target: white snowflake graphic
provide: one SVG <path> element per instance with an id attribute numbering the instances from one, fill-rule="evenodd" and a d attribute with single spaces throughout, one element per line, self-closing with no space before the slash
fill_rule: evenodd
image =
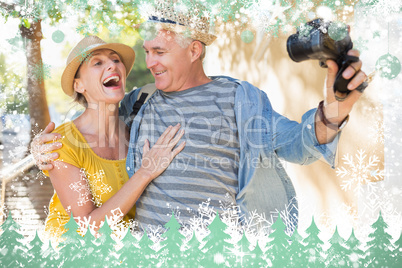
<path id="1" fill-rule="evenodd" d="M 42 163 L 52 163 L 54 167 L 58 169 L 63 168 L 67 168 L 67 166 L 61 158 L 53 161 L 50 157 L 50 154 L 53 152 L 48 152 L 46 147 L 41 145 L 44 145 L 36 139 L 41 136 L 41 132 L 35 134 L 35 137 L 32 144 L 31 151 L 30 151 L 35 161 L 42 160 Z M 46 178 L 46 176 L 42 173 L 44 172 L 39 172 L 37 178 L 42 179 Z M 64 136 L 59 140 L 53 139 L 51 143 L 58 142 L 62 142 Z"/>
<path id="2" fill-rule="evenodd" d="M 287 226 L 286 231 L 290 236 L 295 229 L 298 219 L 298 211 L 296 198 L 291 200 L 284 210 L 278 210 L 270 212 L 270 218 L 266 218 L 265 214 L 258 213 L 257 211 L 250 211 L 247 217 L 241 213 L 240 207 L 232 202 L 229 194 L 226 194 L 223 200 L 220 200 L 219 215 L 221 219 L 227 226 L 226 232 L 232 237 L 234 241 L 240 240 L 243 232 L 246 232 L 250 242 L 254 245 L 257 240 L 264 243 L 269 242 L 262 240 L 267 240 L 268 236 L 271 232 L 271 226 L 277 219 L 277 215 L 281 215 L 281 219 Z M 194 231 L 199 238 L 206 237 L 209 233 L 208 225 L 214 220 L 216 213 L 216 209 L 210 204 L 211 200 L 209 199 L 200 204 L 197 213 L 191 219 L 184 223 L 180 222 L 183 228 L 181 230 L 182 234 L 188 239 L 190 239 Z"/>
<path id="3" fill-rule="evenodd" d="M 385 143 L 385 139 L 390 137 L 389 133 L 389 129 L 387 132 L 385 129 L 383 120 L 377 120 L 372 127 L 370 127 L 370 135 L 376 143 L 383 144 Z"/>
<path id="4" fill-rule="evenodd" d="M 359 199 L 359 231 L 355 234 L 366 239 L 373 229 L 366 223 L 371 223 L 375 222 L 380 212 L 384 219 L 388 224 L 388 232 L 395 238 L 399 237 L 402 226 L 402 215 L 395 201 L 400 199 L 402 193 L 401 189 L 397 187 L 391 188 L 387 187 L 385 181 L 376 182 L 376 187 L 369 187 L 367 186 L 363 187 L 363 195 Z"/>
<path id="5" fill-rule="evenodd" d="M 80 173 L 80 180 L 70 184 L 69 187 L 72 190 L 78 193 L 79 195 L 77 202 L 78 206 L 82 206 L 86 203 L 90 201 L 92 202 L 91 193 L 89 186 L 87 182 L 85 170 L 81 168 Z"/>
<path id="6" fill-rule="evenodd" d="M 391 191 L 386 188 L 383 182 L 378 182 L 376 188 L 370 187 L 363 187 L 364 195 L 359 200 L 359 206 L 361 214 L 366 214 L 372 217 L 376 217 L 380 210 L 383 215 L 396 215 L 399 213 L 397 208 L 395 205 L 395 199 L 401 195 L 402 191 L 398 188 L 397 191 Z"/>
<path id="7" fill-rule="evenodd" d="M 93 174 L 86 172 L 85 169 L 80 169 L 80 180 L 73 183 L 69 185 L 70 189 L 79 193 L 78 202 L 79 207 L 83 205 L 89 201 L 92 201 L 99 208 L 102 204 L 102 195 L 108 193 L 112 191 L 112 187 L 107 185 L 103 181 L 104 175 L 104 171 L 102 170 Z"/>
<path id="8" fill-rule="evenodd" d="M 229 194 L 230 193 L 226 193 L 224 200 L 219 200 L 220 206 L 220 207 L 222 211 L 220 215 L 223 221 L 228 223 L 237 229 L 240 225 L 240 218 L 241 212 L 240 207 L 233 203 L 232 199 Z"/>
<path id="9" fill-rule="evenodd" d="M 99 33 L 99 29 L 100 23 L 103 24 L 104 22 L 97 21 L 93 18 L 91 17 L 87 17 L 87 20 L 85 21 L 80 25 L 76 28 L 76 32 L 84 34 L 86 36 L 97 34 Z"/>
<path id="10" fill-rule="evenodd" d="M 288 228 L 284 231 L 290 236 L 297 227 L 298 219 L 299 215 L 299 211 L 297 199 L 295 196 L 286 206 L 284 210 L 278 211 L 280 210 L 276 210 L 275 213 L 271 213 L 271 222 L 273 223 L 275 219 L 276 222 L 277 217 L 274 219 L 272 215 L 280 215 L 283 222 L 287 227 Z"/>
<path id="11" fill-rule="evenodd" d="M 352 227 L 356 229 L 359 227 L 359 217 L 357 209 L 353 205 L 342 202 L 340 205 L 333 208 L 330 213 L 326 212 L 322 213 L 317 216 L 314 216 L 315 220 L 320 224 L 320 232 L 328 234 L 333 234 L 336 226 L 340 231 L 345 229 L 349 230 Z"/>
<path id="12" fill-rule="evenodd" d="M 245 11 L 249 18 L 251 18 L 253 25 L 260 31 L 267 31 L 269 27 L 275 24 L 277 18 L 283 16 L 284 11 L 290 8 L 290 6 L 281 6 L 279 2 L 272 2 L 274 1 L 255 0 Z"/>
<path id="13" fill-rule="evenodd" d="M 200 235 L 200 237 L 204 237 L 208 234 L 208 230 L 207 227 L 212 221 L 216 214 L 216 212 L 213 206 L 210 206 L 210 199 L 209 199 L 199 204 L 198 213 L 198 214 L 193 216 L 186 224 L 182 224 L 183 228 L 183 233 L 186 237 L 190 237 L 192 235 L 193 231 Z"/>
<path id="14" fill-rule="evenodd" d="M 87 2 L 93 9 L 97 10 L 101 10 L 103 5 L 101 4 L 103 3 L 99 0 L 90 0 Z"/>
<path id="15" fill-rule="evenodd" d="M 371 1 L 362 1 L 362 5 L 358 6 L 363 12 L 366 15 L 374 14 L 379 17 L 379 20 L 383 20 L 385 21 L 391 16 L 399 13 L 402 7 L 402 3 L 400 1 L 390 0 L 384 0 L 380 1 L 373 1 L 372 5 L 368 3 Z"/>
<path id="16" fill-rule="evenodd" d="M 103 170 L 99 170 L 99 171 L 93 174 L 88 174 L 90 173 L 86 172 L 86 178 L 87 182 L 89 185 L 93 199 L 94 204 L 99 207 L 102 205 L 102 195 L 103 195 L 112 191 L 112 187 L 103 182 L 104 178 L 104 172 Z"/>
<path id="17" fill-rule="evenodd" d="M 120 208 L 118 208 L 111 210 L 112 217 L 108 217 L 108 221 L 109 225 L 116 224 L 124 217 L 124 215 L 121 210 Z"/>
<path id="18" fill-rule="evenodd" d="M 376 187 L 374 182 L 377 181 L 383 180 L 384 176 L 384 169 L 379 169 L 378 164 L 380 163 L 380 159 L 375 154 L 367 158 L 367 155 L 364 150 L 358 150 L 355 158 L 348 154 L 344 155 L 342 159 L 345 165 L 349 167 L 347 170 L 345 167 L 338 168 L 336 171 L 337 175 L 343 179 L 341 186 L 342 190 L 347 191 L 354 190 L 352 191 L 358 195 L 356 196 L 361 196 L 363 192 L 362 186 L 366 185 L 369 187 Z"/>
<path id="19" fill-rule="evenodd" d="M 181 223 L 180 218 L 181 213 L 179 207 L 173 208 L 171 204 L 170 203 L 166 203 L 167 208 L 168 208 L 172 211 L 168 214 L 165 215 L 167 216 L 171 216 L 172 214 L 173 212 L 177 220 Z"/>
<path id="20" fill-rule="evenodd" d="M 130 227 L 130 223 L 121 220 L 125 217 L 120 208 L 117 208 L 110 211 L 112 215 L 110 217 L 106 216 L 107 218 L 107 223 L 112 230 L 113 231 L 111 235 L 113 239 L 118 241 L 122 239 L 126 233 L 128 228 Z M 83 217 L 77 216 L 79 217 L 74 217 L 74 221 L 75 220 L 79 226 L 79 230 L 82 235 L 88 231 L 88 228 L 97 239 L 101 235 L 95 231 L 96 227 L 101 227 L 104 223 L 104 221 L 100 221 L 99 226 L 97 226 L 96 222 L 91 220 L 91 217 Z"/>
<path id="21" fill-rule="evenodd" d="M 96 225 L 94 221 L 93 220 L 91 224 L 91 217 L 85 217 L 81 218 L 79 215 L 78 217 L 74 217 L 74 219 L 77 223 L 79 226 L 79 230 L 81 234 L 85 234 L 87 232 L 88 228 L 93 231 L 91 232 L 96 235 L 96 232 L 94 231 L 96 227 Z"/>

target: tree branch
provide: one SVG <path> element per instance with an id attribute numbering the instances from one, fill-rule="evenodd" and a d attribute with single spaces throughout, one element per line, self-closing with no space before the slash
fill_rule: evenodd
<path id="1" fill-rule="evenodd" d="M 11 14 L 12 12 L 16 11 L 17 4 L 9 4 L 2 1 L 0 1 L 0 10 L 1 8 L 3 9 Z M 19 10 L 18 15 L 19 18 L 23 17 L 23 16 Z"/>
<path id="2" fill-rule="evenodd" d="M 9 12 L 15 11 L 15 9 L 16 5 L 14 4 L 8 4 L 4 2 L 0 1 L 0 7 L 4 9 Z"/>

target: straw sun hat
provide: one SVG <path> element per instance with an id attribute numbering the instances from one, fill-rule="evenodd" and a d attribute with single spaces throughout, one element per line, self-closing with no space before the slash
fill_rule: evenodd
<path id="1" fill-rule="evenodd" d="M 134 50 L 130 47 L 126 45 L 118 43 L 107 43 L 98 37 L 96 36 L 87 36 L 78 43 L 71 51 L 68 56 L 67 60 L 66 67 L 62 75 L 61 81 L 61 85 L 63 90 L 67 95 L 72 96 L 74 92 L 73 85 L 74 78 L 78 69 L 82 62 L 86 60 L 90 54 L 92 52 L 99 49 L 109 49 L 115 51 L 119 56 L 126 69 L 126 74 L 128 76 L 133 66 L 135 58 L 135 54 Z"/>
<path id="2" fill-rule="evenodd" d="M 194 14 L 190 16 L 175 10 L 173 6 L 169 5 L 162 6 L 156 6 L 149 16 L 148 20 L 141 24 L 133 26 L 140 29 L 140 34 L 143 36 L 156 36 L 156 32 L 160 30 L 166 30 L 181 34 L 203 43 L 207 46 L 213 43 L 218 38 L 214 35 L 209 33 L 209 19 L 198 14 Z"/>

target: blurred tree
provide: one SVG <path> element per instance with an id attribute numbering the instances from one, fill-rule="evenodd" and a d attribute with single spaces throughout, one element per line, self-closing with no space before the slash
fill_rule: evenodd
<path id="1" fill-rule="evenodd" d="M 50 120 L 50 117 L 47 104 L 44 83 L 43 66 L 40 43 L 43 37 L 41 27 L 41 19 L 35 14 L 34 10 L 27 5 L 23 9 L 21 3 L 7 3 L 0 0 L 0 14 L 6 19 L 10 16 L 20 19 L 21 23 L 20 24 L 19 31 L 21 36 L 24 40 L 25 48 L 25 52 L 27 60 L 27 90 L 29 98 L 29 112 L 31 119 L 31 130 L 36 132 L 45 127 Z"/>
<path id="2" fill-rule="evenodd" d="M 138 266 L 136 267 L 156 267 L 155 263 L 153 263 L 158 261 L 154 259 L 155 251 L 152 247 L 154 243 L 148 236 L 148 235 L 144 229 L 144 231 L 143 235 L 138 242 L 138 245 L 141 250 L 141 254 L 137 255 L 137 258 L 132 261 Z M 139 252 L 136 249 L 135 252 Z"/>
<path id="3" fill-rule="evenodd" d="M 313 267 L 317 268 L 321 267 L 325 267 L 324 259 L 323 256 L 324 252 L 323 248 L 324 242 L 320 239 L 318 235 L 320 231 L 316 225 L 313 217 L 310 225 L 305 231 L 308 236 L 303 239 L 303 243 L 305 243 L 304 254 L 302 254 L 302 258 L 304 258 L 307 267 Z"/>
<path id="4" fill-rule="evenodd" d="M 85 256 L 85 252 L 83 252 L 82 247 L 83 243 L 83 238 L 77 231 L 80 227 L 78 223 L 74 219 L 72 212 L 70 218 L 63 228 L 67 231 L 60 236 L 64 240 L 58 244 L 60 248 L 59 253 L 61 257 L 61 265 L 67 264 L 71 267 L 75 267 L 73 266 L 79 267 L 83 260 Z"/>
<path id="5" fill-rule="evenodd" d="M 345 247 L 345 240 L 340 236 L 336 227 L 335 231 L 333 235 L 330 239 L 329 241 L 331 245 L 329 249 L 327 251 L 327 267 L 334 267 L 332 268 L 341 267 L 350 267 L 347 262 L 348 256 L 348 251 Z"/>
<path id="6" fill-rule="evenodd" d="M 349 238 L 345 243 L 347 250 L 347 256 L 346 263 L 348 267 L 352 267 L 355 263 L 362 263 L 364 254 L 364 251 L 359 248 L 362 244 L 356 237 L 354 233 L 354 229 L 352 227 L 352 231 L 351 234 Z"/>
<path id="7" fill-rule="evenodd" d="M 27 245 L 29 249 L 27 253 L 28 257 L 28 265 L 31 267 L 39 267 L 43 263 L 44 259 L 42 254 L 43 250 L 42 248 L 44 243 L 42 241 L 38 235 L 38 232 L 36 231 L 34 239 L 30 241 Z"/>
<path id="8" fill-rule="evenodd" d="M 6 56 L 2 53 L 0 53 L 0 111 L 4 113 L 12 113 L 15 111 L 19 114 L 28 114 L 28 99 L 26 94 L 21 94 L 21 91 L 25 90 L 23 78 L 16 70 L 8 65 L 6 61 Z"/>
<path id="9" fill-rule="evenodd" d="M 395 248 L 393 252 L 394 253 L 394 257 L 393 255 L 395 261 L 394 265 L 396 265 L 393 267 L 402 267 L 402 231 L 401 233 L 398 240 L 393 244 L 395 244 Z"/>
<path id="10" fill-rule="evenodd" d="M 264 253 L 261 248 L 258 241 L 255 247 L 251 252 L 252 260 L 249 265 L 249 267 L 256 267 L 254 268 L 262 267 L 266 267 L 267 263 L 267 259 L 264 255 Z"/>
<path id="11" fill-rule="evenodd" d="M 135 245 L 138 243 L 137 239 L 133 236 L 131 232 L 130 227 L 128 227 L 127 230 L 126 234 L 121 241 L 120 241 L 123 246 L 117 253 L 120 255 L 119 258 L 122 267 L 137 267 L 134 262 L 133 260 L 135 260 L 137 256 L 141 254 L 141 249 L 140 249 Z"/>
<path id="12" fill-rule="evenodd" d="M 199 267 L 202 259 L 205 258 L 205 254 L 200 250 L 201 245 L 200 241 L 197 239 L 194 229 L 193 232 L 191 239 L 187 242 L 187 248 L 184 253 L 185 258 L 187 262 L 188 263 L 194 265 L 194 267 Z"/>
<path id="13" fill-rule="evenodd" d="M 40 267 L 49 267 L 51 268 L 56 267 L 61 267 L 60 260 L 58 253 L 53 247 L 50 240 L 49 239 L 47 243 L 48 245 L 46 249 L 42 251 L 42 259 L 43 261 L 41 265 L 43 265 Z"/>
<path id="14" fill-rule="evenodd" d="M 287 267 L 293 267 L 298 268 L 307 267 L 307 265 L 305 261 L 304 250 L 303 238 L 298 232 L 296 228 L 290 238 L 291 243 L 289 247 L 288 246 L 289 258 L 289 263 Z"/>
<path id="15" fill-rule="evenodd" d="M 285 233 L 286 227 L 281 218 L 280 214 L 278 214 L 278 217 L 274 224 L 270 227 L 273 229 L 273 232 L 269 234 L 269 238 L 273 239 L 269 242 L 272 246 L 267 250 L 270 254 L 272 261 L 272 267 L 285 267 L 289 265 L 290 256 L 289 249 L 288 251 L 290 237 Z"/>
<path id="16" fill-rule="evenodd" d="M 219 216 L 219 213 L 217 212 L 213 220 L 208 226 L 210 232 L 204 239 L 204 243 L 203 250 L 206 250 L 206 255 L 201 264 L 207 267 L 225 267 L 232 259 L 234 257 L 232 252 L 233 250 L 233 245 L 228 241 L 231 239 L 231 235 L 227 234 L 225 231 L 228 227 L 227 223 L 222 222 Z"/>
<path id="17" fill-rule="evenodd" d="M 246 265 L 250 265 L 252 262 L 254 258 L 253 254 L 251 254 L 251 249 L 250 251 L 251 244 L 246 236 L 246 232 L 243 232 L 242 238 L 234 245 L 237 250 L 238 254 L 236 256 L 236 261 L 234 265 L 234 267 L 243 267 Z"/>
<path id="18" fill-rule="evenodd" d="M 167 239 L 162 241 L 161 242 L 161 250 L 166 249 L 168 253 L 168 257 L 167 257 L 162 265 L 170 267 L 175 265 L 180 266 L 185 266 L 185 261 L 183 257 L 182 245 L 185 239 L 185 235 L 181 234 L 179 230 L 181 226 L 178 222 L 175 217 L 174 213 L 173 211 L 170 220 L 164 225 L 167 230 L 161 235 Z"/>
<path id="19" fill-rule="evenodd" d="M 105 220 L 100 228 L 99 228 L 98 232 L 101 236 L 98 239 L 99 243 L 99 247 L 95 250 L 94 255 L 96 254 L 98 263 L 95 265 L 98 267 L 113 267 L 119 265 L 118 259 L 115 253 L 116 253 L 115 247 L 117 243 L 111 236 L 113 232 L 111 228 L 108 223 L 107 216 L 105 216 Z"/>
<path id="20" fill-rule="evenodd" d="M 384 220 L 380 211 L 378 218 L 371 226 L 373 230 L 368 236 L 371 240 L 366 243 L 367 248 L 366 252 L 365 267 L 374 268 L 397 267 L 393 266 L 395 261 L 393 254 L 395 249 L 395 247 L 392 242 L 392 236 L 387 232 L 388 224 Z"/>
<path id="21" fill-rule="evenodd" d="M 85 249 L 86 254 L 85 255 L 81 261 L 80 265 L 83 267 L 89 267 L 93 266 L 94 262 L 93 257 L 96 254 L 100 251 L 100 244 L 95 237 L 91 232 L 89 224 L 88 227 L 83 239 L 82 249 Z M 102 263 L 100 260 L 98 262 Z"/>
<path id="22" fill-rule="evenodd" d="M 24 267 L 28 266 L 28 257 L 27 252 L 28 250 L 24 241 L 24 236 L 19 233 L 21 226 L 13 220 L 11 215 L 11 211 L 9 211 L 9 214 L 6 220 L 0 227 L 2 231 L 0 238 L 0 261 L 1 267 Z"/>

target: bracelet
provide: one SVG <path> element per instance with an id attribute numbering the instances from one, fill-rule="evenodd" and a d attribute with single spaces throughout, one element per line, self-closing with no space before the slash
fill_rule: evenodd
<path id="1" fill-rule="evenodd" d="M 324 101 L 322 101 L 319 103 L 318 110 L 318 115 L 321 122 L 327 127 L 333 130 L 339 131 L 344 125 L 344 123 L 348 121 L 349 117 L 349 115 L 338 125 L 334 123 L 332 123 L 326 118 L 323 110 L 324 108 Z M 341 128 L 339 127 L 340 125 L 341 127 Z"/>

